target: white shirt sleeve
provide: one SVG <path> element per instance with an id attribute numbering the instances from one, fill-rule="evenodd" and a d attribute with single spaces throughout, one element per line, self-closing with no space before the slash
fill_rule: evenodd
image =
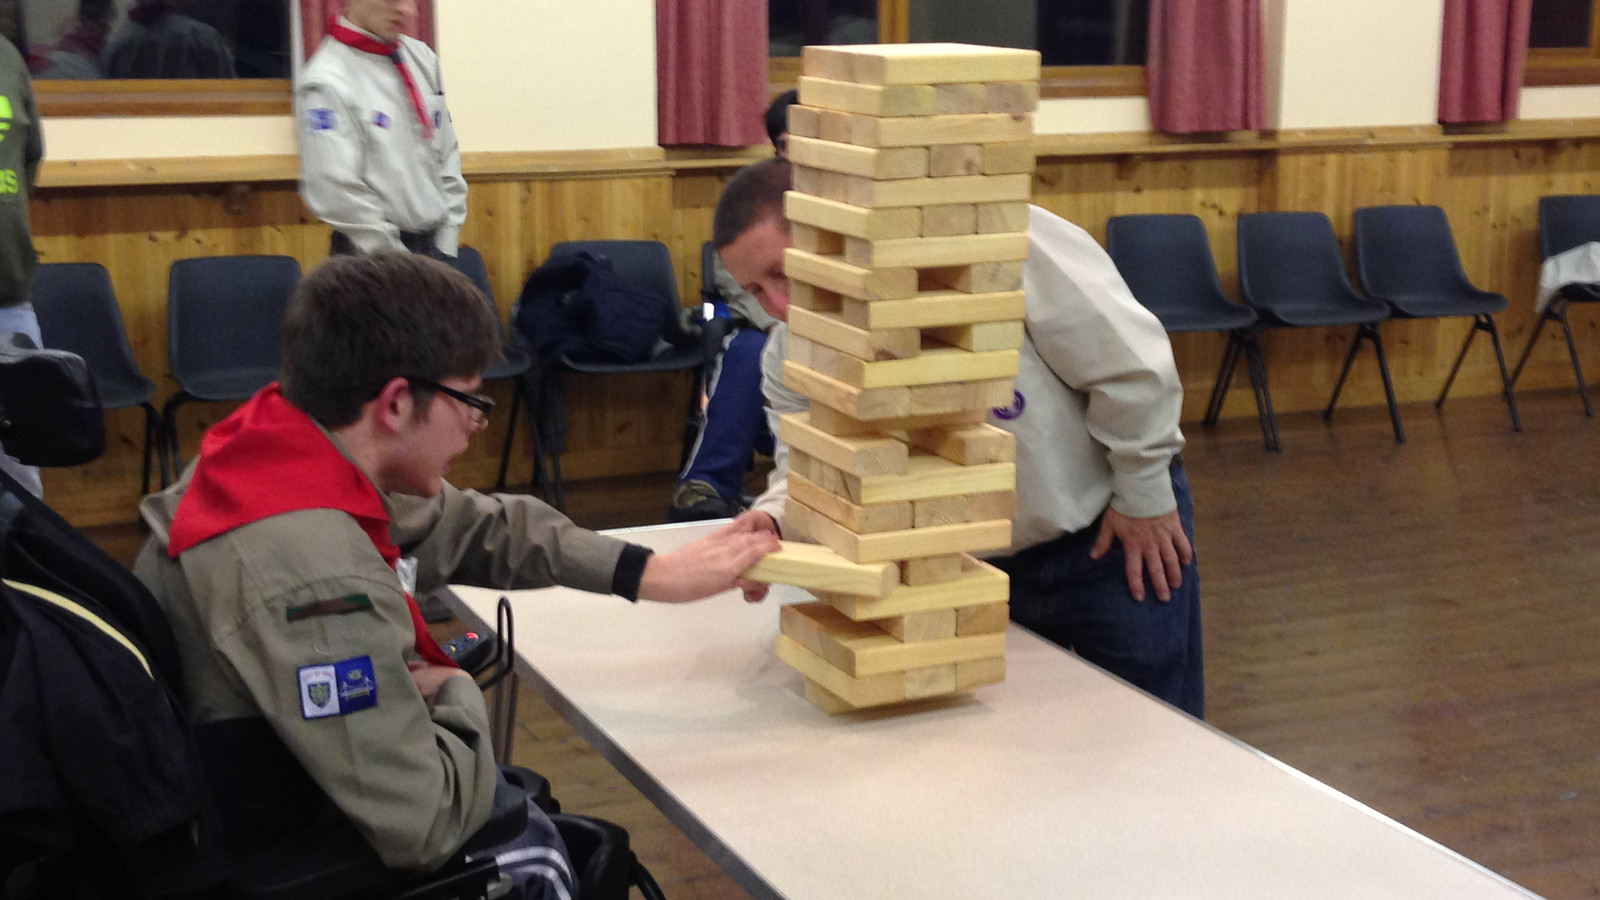
<path id="1" fill-rule="evenodd" d="M 326 85 L 311 83 L 301 85 L 296 92 L 296 114 L 301 154 L 301 196 L 314 214 L 347 236 L 365 253 L 384 248 L 404 249 L 399 237 L 399 229 L 385 220 L 382 200 L 364 178 L 365 147 L 360 122 L 340 96 Z"/>

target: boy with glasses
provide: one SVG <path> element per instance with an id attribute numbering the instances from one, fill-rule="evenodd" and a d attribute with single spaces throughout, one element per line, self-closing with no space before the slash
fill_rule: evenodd
<path id="1" fill-rule="evenodd" d="M 197 460 L 177 486 L 145 499 L 141 513 L 154 532 L 135 569 L 168 611 L 183 656 L 188 709 L 199 722 L 264 716 L 287 748 L 391 868 L 430 870 L 450 858 L 489 818 L 498 782 L 485 706 L 477 685 L 439 649 L 422 624 L 413 596 L 455 581 L 508 589 L 560 584 L 634 600 L 689 601 L 740 586 L 747 600 L 761 600 L 767 589 L 738 576 L 778 543 L 746 518 L 676 552 L 661 554 L 580 528 L 535 498 L 460 491 L 443 480 L 450 462 L 485 423 L 493 402 L 477 394 L 480 376 L 500 353 L 500 331 L 489 307 L 466 278 L 441 263 L 400 251 L 334 258 L 313 271 L 299 287 L 285 316 L 282 377 L 205 434 Z"/>

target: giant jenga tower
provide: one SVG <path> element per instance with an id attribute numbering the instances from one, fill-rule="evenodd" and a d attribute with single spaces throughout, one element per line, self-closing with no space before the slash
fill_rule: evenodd
<path id="1" fill-rule="evenodd" d="M 821 546 L 791 545 L 758 567 L 760 576 L 813 589 L 820 602 L 783 608 L 777 655 L 806 676 L 808 700 L 830 713 L 961 692 L 1003 679 L 1008 577 L 968 554 L 1008 548 L 1016 505 L 1014 439 L 984 422 L 989 408 L 1011 406 L 1023 331 L 1022 266 L 1028 251 L 1027 207 L 1034 164 L 1031 115 L 1037 104 L 1040 58 L 1037 52 L 953 44 L 806 47 L 799 105 L 790 108 L 788 149 L 796 188 L 785 199 L 794 244 L 784 259 L 791 297 L 785 384 L 811 398 L 810 413 L 784 416 L 780 435 L 790 448 L 788 521 Z"/>

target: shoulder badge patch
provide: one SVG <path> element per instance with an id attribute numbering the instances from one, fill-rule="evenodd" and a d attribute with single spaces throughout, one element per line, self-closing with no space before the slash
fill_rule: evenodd
<path id="1" fill-rule="evenodd" d="M 293 622 L 316 617 L 371 610 L 374 605 L 367 594 L 358 593 L 331 600 L 326 600 L 304 605 L 289 607 L 286 611 L 286 621 Z"/>
<path id="2" fill-rule="evenodd" d="M 309 110 L 308 117 L 310 128 L 314 131 L 334 131 L 336 127 L 335 111 L 330 108 L 317 108 Z"/>
<path id="3" fill-rule="evenodd" d="M 391 119 L 386 113 L 379 111 L 375 111 L 372 121 L 378 127 L 387 130 L 390 126 Z"/>
<path id="4" fill-rule="evenodd" d="M 373 665 L 370 656 L 361 656 L 335 663 L 300 667 L 297 674 L 303 717 L 308 719 L 345 715 L 377 706 L 377 692 Z"/>

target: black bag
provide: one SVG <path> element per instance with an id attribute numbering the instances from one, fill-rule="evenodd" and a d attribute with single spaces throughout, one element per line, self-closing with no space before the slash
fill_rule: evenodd
<path id="1" fill-rule="evenodd" d="M 7 399 L 0 407 L 0 443 L 7 454 L 26 465 L 73 466 L 91 462 L 103 454 L 105 443 L 105 422 L 96 385 L 84 359 L 64 351 L 35 348 L 26 334 L 8 332 L 0 340 L 0 395 Z M 34 423 L 28 428 L 18 427 L 17 422 Z"/>
<path id="2" fill-rule="evenodd" d="M 651 358 L 663 337 L 676 331 L 677 321 L 669 299 L 625 285 L 608 258 L 582 251 L 550 258 L 530 275 L 519 298 L 517 326 L 540 359 L 551 360 L 562 358 L 575 363 L 637 364 Z"/>

